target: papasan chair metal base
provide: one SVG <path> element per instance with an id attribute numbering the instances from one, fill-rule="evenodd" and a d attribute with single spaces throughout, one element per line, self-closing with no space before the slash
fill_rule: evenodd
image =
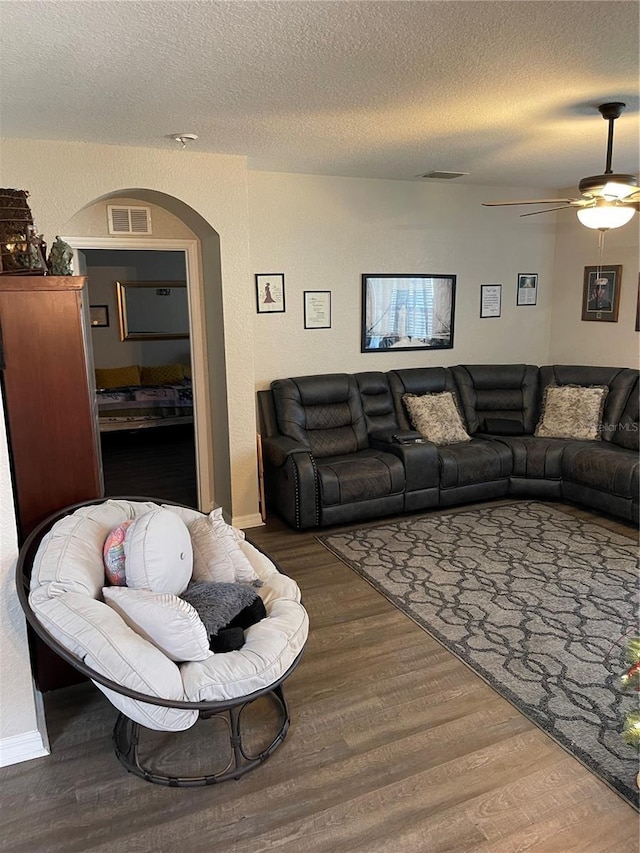
<path id="1" fill-rule="evenodd" d="M 215 784 L 238 778 L 267 760 L 284 740 L 290 725 L 289 709 L 280 683 L 276 688 L 269 688 L 238 700 L 233 703 L 219 703 L 220 708 L 213 710 L 200 710 L 199 719 L 221 718 L 228 727 L 229 740 L 231 755 L 229 762 L 223 770 L 198 776 L 176 776 L 163 773 L 142 762 L 139 755 L 140 735 L 144 728 L 120 712 L 113 731 L 113 739 L 117 758 L 128 771 L 152 783 L 172 787 L 197 787 Z M 251 754 L 243 742 L 241 719 L 243 710 L 262 696 L 269 696 L 277 706 L 279 713 L 278 729 L 273 739 L 268 746 L 256 755 Z"/>

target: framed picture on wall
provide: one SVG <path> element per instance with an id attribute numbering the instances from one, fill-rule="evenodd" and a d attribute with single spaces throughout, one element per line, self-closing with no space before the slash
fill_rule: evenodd
<path id="1" fill-rule="evenodd" d="M 275 274 L 255 274 L 257 313 L 281 313 L 285 312 L 285 304 L 284 273 L 279 273 Z"/>
<path id="2" fill-rule="evenodd" d="M 331 328 L 331 291 L 304 291 L 304 329 L 326 329 Z"/>
<path id="3" fill-rule="evenodd" d="M 530 273 L 519 273 L 517 284 L 517 306 L 535 306 L 537 303 L 538 274 Z"/>
<path id="4" fill-rule="evenodd" d="M 362 274 L 362 307 L 361 352 L 384 352 L 390 350 L 448 349 L 453 347 L 456 275 L 384 274 Z"/>
<path id="5" fill-rule="evenodd" d="M 491 285 L 481 285 L 481 293 L 480 318 L 499 318 L 501 315 L 501 295 L 502 285 L 497 284 Z"/>
<path id="6" fill-rule="evenodd" d="M 90 323 L 92 327 L 109 327 L 109 318 L 108 305 L 90 305 Z"/>
<path id="7" fill-rule="evenodd" d="M 586 321 L 609 322 L 617 322 L 618 316 L 622 265 L 609 265 L 605 266 L 588 266 L 584 268 L 582 315 L 581 320 Z"/>

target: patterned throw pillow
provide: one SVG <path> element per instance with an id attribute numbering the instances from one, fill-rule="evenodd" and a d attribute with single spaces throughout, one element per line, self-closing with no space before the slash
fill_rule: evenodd
<path id="1" fill-rule="evenodd" d="M 143 385 L 151 385 L 153 386 L 174 384 L 182 382 L 184 378 L 184 370 L 182 364 L 169 364 L 171 365 L 149 366 L 141 366 L 141 381 Z"/>
<path id="2" fill-rule="evenodd" d="M 544 392 L 541 417 L 534 434 L 539 437 L 572 439 L 579 440 L 601 440 L 602 418 L 606 396 L 609 390 L 607 386 L 585 386 L 565 385 L 563 386 L 548 386 Z"/>
<path id="3" fill-rule="evenodd" d="M 402 398 L 408 412 L 412 426 L 427 439 L 437 445 L 445 445 L 469 441 L 470 437 L 466 431 L 452 391 L 422 395 L 405 394 Z"/>
<path id="4" fill-rule="evenodd" d="M 105 574 L 109 583 L 114 586 L 126 586 L 124 543 L 127 528 L 132 524 L 132 521 L 125 521 L 114 528 L 108 535 L 104 543 L 103 550 L 103 558 L 105 569 Z"/>

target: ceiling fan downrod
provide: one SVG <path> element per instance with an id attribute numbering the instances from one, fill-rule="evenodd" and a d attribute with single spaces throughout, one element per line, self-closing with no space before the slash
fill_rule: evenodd
<path id="1" fill-rule="evenodd" d="M 587 198 L 601 197 L 603 189 L 607 187 L 618 191 L 612 194 L 614 202 L 622 199 L 633 192 L 638 185 L 637 178 L 633 175 L 613 173 L 611 163 L 612 165 L 614 121 L 620 116 L 626 105 L 621 102 L 611 102 L 600 105 L 598 108 L 603 118 L 609 122 L 605 173 L 598 175 L 585 177 L 579 182 L 578 189 Z M 621 188 L 627 188 L 623 194 L 619 192 Z"/>
<path id="2" fill-rule="evenodd" d="M 611 166 L 612 162 L 613 146 L 614 124 L 615 120 L 619 117 L 627 105 L 621 102 L 611 102 L 599 106 L 598 108 L 604 119 L 609 122 L 606 160 L 606 164 L 604 174 L 612 174 L 612 170 Z"/>

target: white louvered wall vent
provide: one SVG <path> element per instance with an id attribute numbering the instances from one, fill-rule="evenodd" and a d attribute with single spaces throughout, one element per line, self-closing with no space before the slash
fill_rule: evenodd
<path id="1" fill-rule="evenodd" d="M 151 224 L 151 209 L 148 207 L 140 207 L 107 205 L 108 215 L 108 226 L 110 234 L 123 234 L 148 235 L 152 233 Z"/>

